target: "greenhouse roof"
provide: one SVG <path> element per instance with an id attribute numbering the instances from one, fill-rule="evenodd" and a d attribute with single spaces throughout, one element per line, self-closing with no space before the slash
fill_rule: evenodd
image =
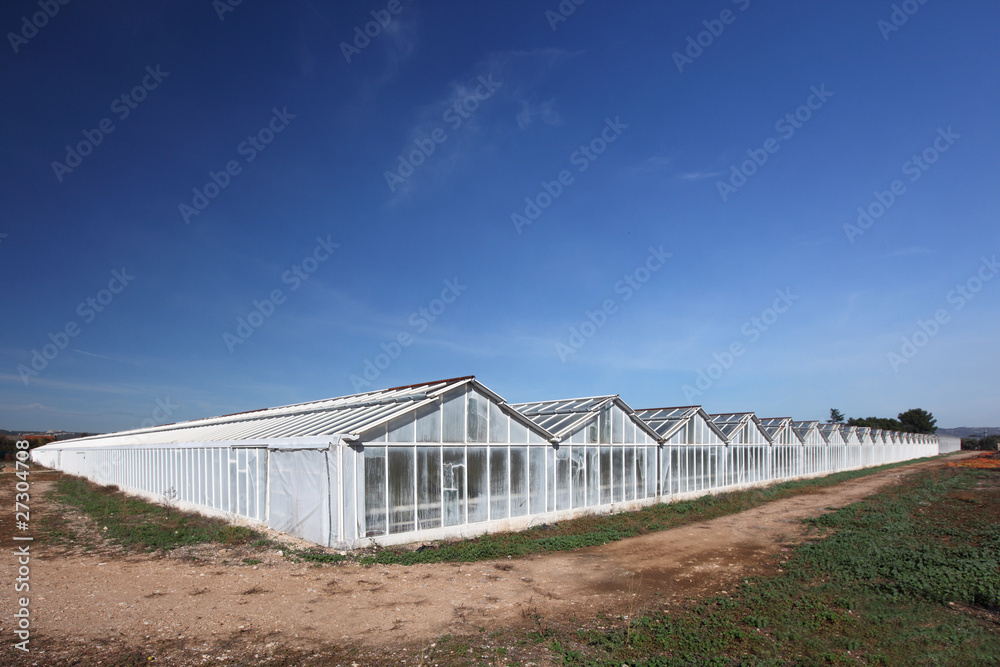
<path id="1" fill-rule="evenodd" d="M 759 418 L 759 421 L 764 431 L 772 440 L 776 440 L 783 429 L 789 428 L 801 442 L 802 438 L 795 427 L 795 422 L 789 417 L 780 417 L 778 418 Z"/>
<path id="2" fill-rule="evenodd" d="M 503 399 L 475 380 L 474 376 L 463 377 L 367 392 L 341 397 L 219 416 L 179 423 L 94 436 L 60 442 L 60 446 L 154 445 L 159 444 L 227 441 L 250 441 L 320 437 L 352 441 L 364 432 L 410 411 L 434 402 L 441 394 L 471 383 L 480 392 L 505 405 Z M 532 422 L 510 410 L 510 414 L 526 425 L 539 430 Z"/>
<path id="3" fill-rule="evenodd" d="M 658 441 L 662 439 L 653 428 L 641 419 L 632 408 L 625 403 L 618 395 L 511 404 L 512 408 L 530 419 L 537 425 L 561 439 L 567 437 L 579 427 L 599 414 L 601 410 L 615 404 L 621 409 L 641 428 L 653 439 Z"/>
<path id="4" fill-rule="evenodd" d="M 700 406 L 682 406 L 680 407 L 671 407 L 642 409 L 636 410 L 636 414 L 654 430 L 664 440 L 668 439 L 687 424 L 689 420 L 699 414 L 707 425 L 723 440 L 728 440 L 727 436 L 714 422 L 705 410 Z"/>
<path id="5" fill-rule="evenodd" d="M 803 440 L 810 430 L 814 429 L 818 430 L 820 422 L 818 421 L 793 421 L 792 426 Z"/>
<path id="6" fill-rule="evenodd" d="M 834 423 L 823 423 L 818 426 L 819 430 L 826 440 L 831 444 L 843 444 L 844 440 L 841 429 L 842 424 Z"/>
<path id="7" fill-rule="evenodd" d="M 743 413 L 733 413 L 713 414 L 709 416 L 714 423 L 724 433 L 727 440 L 732 440 L 732 437 L 745 425 L 751 423 L 755 424 L 756 428 L 764 435 L 768 442 L 772 442 L 772 438 L 760 421 L 753 412 L 747 412 Z"/>

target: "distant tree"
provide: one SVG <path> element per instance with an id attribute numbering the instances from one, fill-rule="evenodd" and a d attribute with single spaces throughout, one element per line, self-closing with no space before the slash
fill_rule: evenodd
<path id="1" fill-rule="evenodd" d="M 931 434 L 935 433 L 937 429 L 936 424 L 936 420 L 931 413 L 922 409 L 916 408 L 898 414 L 898 418 L 905 431 L 914 433 Z"/>
<path id="2" fill-rule="evenodd" d="M 973 437 L 961 439 L 961 448 L 964 450 L 997 451 L 1000 446 L 1000 435 L 992 435 L 985 438 L 977 438 Z"/>
<path id="3" fill-rule="evenodd" d="M 832 408 L 830 411 L 830 417 L 826 423 L 843 423 L 845 418 L 843 414 L 838 409 Z"/>

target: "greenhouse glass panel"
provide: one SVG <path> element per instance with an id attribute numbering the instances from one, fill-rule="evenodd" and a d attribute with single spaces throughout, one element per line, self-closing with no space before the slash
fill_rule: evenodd
<path id="1" fill-rule="evenodd" d="M 635 446 L 626 446 L 622 448 L 624 453 L 624 482 L 623 486 L 624 494 L 624 500 L 633 500 L 636 496 L 635 457 Z"/>
<path id="2" fill-rule="evenodd" d="M 417 447 L 417 483 L 418 529 L 436 528 L 442 525 L 441 451 L 441 447 Z"/>
<path id="3" fill-rule="evenodd" d="M 540 514 L 546 511 L 545 499 L 546 481 L 546 468 L 545 463 L 546 449 L 541 447 L 530 447 L 529 452 L 529 479 L 530 483 L 529 502 L 529 514 Z"/>
<path id="4" fill-rule="evenodd" d="M 251 449 L 247 451 L 247 468 L 246 472 L 247 486 L 247 512 L 245 516 L 252 518 L 257 518 L 257 488 L 256 484 L 257 472 L 257 450 Z"/>
<path id="5" fill-rule="evenodd" d="M 419 408 L 416 414 L 416 442 L 441 442 L 441 411 L 436 403 Z"/>
<path id="6" fill-rule="evenodd" d="M 450 526 L 465 524 L 466 504 L 465 463 L 465 447 L 445 447 L 443 451 L 443 464 L 442 468 L 443 482 L 443 500 L 444 526 Z"/>
<path id="7" fill-rule="evenodd" d="M 443 436 L 443 442 L 452 443 L 465 443 L 465 426 L 466 418 L 465 391 L 462 389 L 445 395 L 442 404 Z"/>
<path id="8" fill-rule="evenodd" d="M 408 414 L 393 420 L 388 423 L 388 442 L 410 443 L 415 441 L 414 430 L 414 419 L 412 414 Z M 391 461 L 390 463 L 390 471 L 391 469 Z"/>
<path id="9" fill-rule="evenodd" d="M 201 448 L 199 451 L 199 456 L 201 491 L 199 502 L 203 505 L 210 506 L 211 500 L 211 489 L 210 485 L 211 477 L 211 448 Z M 259 455 L 258 461 L 264 457 Z M 261 489 L 260 484 L 257 489 Z"/>
<path id="10" fill-rule="evenodd" d="M 600 504 L 609 504 L 613 502 L 612 495 L 612 465 L 611 448 L 607 446 L 603 446 L 599 448 L 600 450 Z"/>
<path id="11" fill-rule="evenodd" d="M 546 448 L 546 458 L 547 466 L 546 470 L 547 498 L 546 504 L 548 512 L 555 511 L 555 486 L 554 482 L 555 468 L 555 451 L 553 447 Z"/>
<path id="12" fill-rule="evenodd" d="M 620 444 L 623 442 L 624 426 L 623 420 L 625 416 L 621 410 L 613 407 L 611 411 L 612 419 L 612 444 Z"/>
<path id="13" fill-rule="evenodd" d="M 222 509 L 222 490 L 219 485 L 219 469 L 222 467 L 219 462 L 219 447 L 212 447 L 212 509 Z M 159 455 L 158 451 L 152 454 Z M 159 459 L 159 456 L 154 457 Z"/>
<path id="14" fill-rule="evenodd" d="M 572 447 L 571 454 L 572 501 L 573 508 L 585 507 L 586 502 L 586 448 L 582 446 L 577 445 Z"/>
<path id="15" fill-rule="evenodd" d="M 659 495 L 657 469 L 657 460 L 658 448 L 654 447 L 646 447 L 646 469 L 647 497 Z"/>
<path id="16" fill-rule="evenodd" d="M 670 494 L 673 495 L 680 493 L 680 471 L 681 459 L 679 451 L 680 447 L 670 447 L 670 462 L 665 473 L 665 477 L 669 479 L 670 483 Z"/>
<path id="17" fill-rule="evenodd" d="M 611 422 L 612 420 L 611 415 L 612 407 L 609 405 L 601 409 L 599 416 L 600 442 L 603 444 L 610 444 L 611 440 Z"/>
<path id="18" fill-rule="evenodd" d="M 719 464 L 719 448 L 714 446 L 708 448 L 709 452 L 709 479 L 708 477 L 709 488 L 717 488 L 722 485 L 719 478 L 719 473 L 720 469 Z"/>
<path id="19" fill-rule="evenodd" d="M 247 450 L 240 448 L 237 452 L 237 469 L 238 491 L 238 514 L 242 516 L 246 516 L 247 508 Z M 186 470 L 187 474 L 187 482 L 189 486 L 191 482 L 190 470 Z M 189 463 L 190 461 L 190 450 L 185 450 Z M 187 495 L 189 499 L 191 495 L 189 490 Z"/>
<path id="20" fill-rule="evenodd" d="M 471 390 L 468 397 L 467 424 L 468 442 L 484 443 L 487 442 L 488 429 L 488 413 L 489 401 L 475 392 Z"/>
<path id="21" fill-rule="evenodd" d="M 364 453 L 365 469 L 365 537 L 372 537 L 386 534 L 386 453 L 384 447 L 365 447 Z"/>
<path id="22" fill-rule="evenodd" d="M 699 491 L 705 488 L 705 447 L 695 447 L 692 453 L 693 458 L 694 482 L 693 488 Z"/>
<path id="23" fill-rule="evenodd" d="M 635 447 L 635 455 L 636 459 L 635 463 L 636 485 L 636 499 L 642 499 L 647 497 L 646 486 L 646 448 L 641 446 Z"/>
<path id="24" fill-rule="evenodd" d="M 489 443 L 505 443 L 509 442 L 508 425 L 509 418 L 503 412 L 498 405 L 490 401 L 489 404 Z"/>
<path id="25" fill-rule="evenodd" d="M 556 474 L 556 510 L 565 510 L 570 508 L 570 479 L 569 446 L 562 446 L 555 452 L 556 464 L 555 470 Z"/>
<path id="26" fill-rule="evenodd" d="M 413 531 L 415 527 L 415 471 L 414 448 L 410 447 L 387 447 L 388 484 L 389 533 L 394 534 Z"/>
<path id="27" fill-rule="evenodd" d="M 599 447 L 593 446 L 586 448 L 587 454 L 587 497 L 586 504 L 589 506 L 594 506 L 600 503 L 599 497 L 600 493 L 601 482 L 600 478 Z"/>
<path id="28" fill-rule="evenodd" d="M 467 451 L 468 516 L 468 523 L 488 521 L 488 489 L 489 483 L 488 472 L 487 447 L 469 447 Z"/>
<path id="29" fill-rule="evenodd" d="M 507 518 L 509 514 L 509 492 L 508 455 L 507 446 L 490 447 L 490 520 Z"/>
<path id="30" fill-rule="evenodd" d="M 624 476 L 624 449 L 620 447 L 612 447 L 612 456 L 613 460 L 612 464 L 613 472 L 612 476 L 613 486 L 613 502 L 621 502 L 624 498 L 623 492 Z"/>
<path id="31" fill-rule="evenodd" d="M 510 423 L 510 443 L 528 443 L 528 435 L 527 428 L 522 424 L 511 418 Z"/>
<path id="32" fill-rule="evenodd" d="M 527 452 L 527 447 L 515 447 L 510 447 L 510 515 L 514 517 L 523 516 L 528 513 L 528 497 L 529 491 L 528 487 Z"/>
<path id="33" fill-rule="evenodd" d="M 231 506 L 230 497 L 230 488 L 229 453 L 229 449 L 225 449 L 220 452 L 220 510 L 229 511 Z M 169 452 L 163 451 L 164 462 L 169 464 Z M 165 474 L 170 475 L 167 471 Z"/>

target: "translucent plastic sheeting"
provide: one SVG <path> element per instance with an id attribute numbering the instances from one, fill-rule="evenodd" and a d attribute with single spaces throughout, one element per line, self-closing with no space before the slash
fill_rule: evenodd
<path id="1" fill-rule="evenodd" d="M 269 453 L 269 472 L 271 484 L 270 511 L 268 525 L 273 529 L 320 544 L 330 544 L 329 490 L 326 452 L 314 450 L 298 450 L 286 451 L 276 450 Z"/>

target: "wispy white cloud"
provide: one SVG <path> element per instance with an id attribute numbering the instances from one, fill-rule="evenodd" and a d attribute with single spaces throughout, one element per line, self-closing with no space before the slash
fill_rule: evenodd
<path id="1" fill-rule="evenodd" d="M 538 122 L 550 126 L 558 126 L 562 121 L 557 98 L 552 96 L 544 97 L 537 91 L 553 70 L 580 53 L 556 49 L 537 49 L 529 51 L 494 52 L 471 68 L 467 79 L 451 82 L 442 96 L 420 107 L 415 113 L 414 122 L 399 150 L 399 155 L 407 156 L 414 150 L 416 141 L 427 140 L 435 130 L 443 130 L 448 140 L 435 147 L 435 152 L 408 177 L 401 182 L 394 180 L 388 205 L 392 206 L 409 200 L 423 184 L 449 178 L 476 157 L 484 155 L 502 144 L 505 138 Z M 480 97 L 474 109 L 457 115 L 448 111 L 468 102 L 475 94 Z M 493 90 L 483 99 L 484 81 L 489 81 Z M 390 172 L 398 166 L 398 156 L 390 160 Z M 513 117 L 509 116 L 511 106 L 516 107 Z"/>
<path id="2" fill-rule="evenodd" d="M 934 254 L 932 250 L 928 248 L 916 246 L 910 246 L 912 247 L 900 248 L 882 256 L 885 258 L 890 258 L 903 257 L 917 255 L 929 255 Z"/>
<path id="3" fill-rule="evenodd" d="M 704 172 L 697 171 L 693 172 L 681 173 L 677 175 L 680 180 L 691 182 L 698 181 L 711 178 L 715 178 L 721 175 L 724 172 Z"/>
<path id="4" fill-rule="evenodd" d="M 123 363 L 133 365 L 138 367 L 142 367 L 142 365 L 132 360 L 122 357 L 111 356 L 94 353 L 80 349 L 74 348 L 73 352 L 94 358 L 102 359 L 119 363 Z"/>
<path id="5" fill-rule="evenodd" d="M 64 389 L 79 392 L 111 394 L 132 394 L 134 390 L 124 386 L 99 383 L 90 383 L 55 380 L 42 376 L 30 378 L 29 384 L 52 389 Z M 0 382 L 12 384 L 23 385 L 23 381 L 19 375 L 5 374 L 0 373 Z"/>

